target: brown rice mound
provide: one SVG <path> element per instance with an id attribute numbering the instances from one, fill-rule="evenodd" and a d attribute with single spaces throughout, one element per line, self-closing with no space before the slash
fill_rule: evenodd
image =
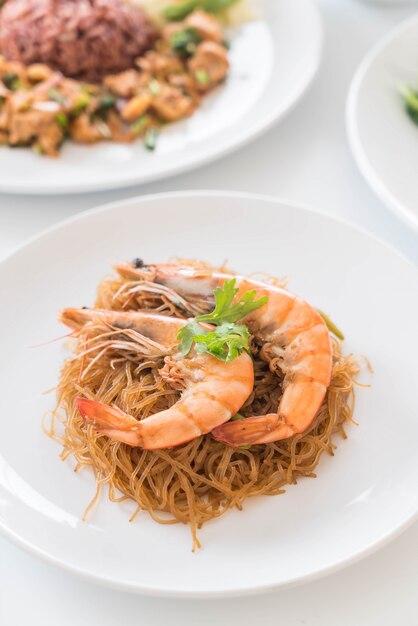
<path id="1" fill-rule="evenodd" d="M 152 45 L 155 35 L 153 29 L 141 8 L 131 6 L 122 0 L 8 0 L 0 12 L 0 49 L 7 59 L 28 64 L 37 62 L 44 63 L 68 76 L 80 79 L 93 81 L 98 80 L 106 74 L 115 73 L 132 67 L 135 58 L 142 55 Z"/>

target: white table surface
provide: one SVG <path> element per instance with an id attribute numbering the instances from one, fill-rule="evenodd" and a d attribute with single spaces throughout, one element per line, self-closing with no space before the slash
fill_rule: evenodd
<path id="1" fill-rule="evenodd" d="M 418 3 L 383 7 L 352 0 L 318 0 L 324 23 L 324 56 L 319 74 L 306 98 L 280 125 L 242 151 L 204 168 L 160 183 L 115 192 L 63 197 L 21 197 L 0 194 L 0 256 L 4 255 L 26 239 L 46 227 L 75 213 L 103 203 L 140 194 L 183 189 L 233 189 L 273 195 L 315 207 L 324 212 L 341 217 L 377 235 L 418 264 L 418 238 L 380 203 L 364 182 L 349 152 L 345 133 L 344 110 L 349 82 L 358 63 L 369 48 L 394 25 L 418 10 Z M 313 583 L 262 596 L 218 601 L 200 601 L 154 599 L 110 591 L 85 582 L 40 562 L 0 538 L 0 626 L 59 624 L 63 626 L 107 626 L 131 622 L 147 626 L 213 625 L 245 626 L 256 623 L 315 626 L 416 626 L 418 622 L 418 523 L 400 537 L 374 555 L 338 573 Z"/>

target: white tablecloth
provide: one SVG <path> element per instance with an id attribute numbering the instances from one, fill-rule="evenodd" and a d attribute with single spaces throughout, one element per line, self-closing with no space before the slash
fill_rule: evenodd
<path id="1" fill-rule="evenodd" d="M 186 189 L 231 189 L 274 195 L 317 208 L 324 212 L 341 217 L 373 233 L 398 249 L 413 261 L 418 262 L 418 238 L 384 207 L 369 189 L 357 169 L 348 148 L 344 120 L 346 95 L 353 72 L 368 49 L 388 30 L 418 9 L 418 3 L 395 7 L 380 7 L 353 0 L 318 0 L 324 23 L 324 54 L 321 69 L 308 95 L 280 125 L 243 150 L 212 165 L 173 179 L 139 188 L 79 196 L 53 197 L 21 197 L 0 194 L 0 256 L 5 255 L 28 237 L 63 218 L 96 205 L 139 194 Z M 418 523 L 376 554 L 351 567 L 316 582 L 263 596 L 230 600 L 198 601 L 153 599 L 112 591 L 84 582 L 40 562 L 0 538 L 0 626 L 44 626 L 54 623 L 64 626 L 113 626 L 130 622 L 148 626 L 212 625 L 245 626 L 256 623 L 315 626 L 416 626 L 418 622 Z"/>

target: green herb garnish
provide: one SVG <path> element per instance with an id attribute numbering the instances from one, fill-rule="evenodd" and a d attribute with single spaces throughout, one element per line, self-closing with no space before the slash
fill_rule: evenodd
<path id="1" fill-rule="evenodd" d="M 54 101 L 62 105 L 64 105 L 67 103 L 67 99 L 55 88 L 51 88 L 47 93 L 49 99 Z"/>
<path id="2" fill-rule="evenodd" d="M 344 334 L 341 331 L 332 321 L 329 316 L 322 311 L 318 309 L 318 312 L 324 321 L 328 328 L 330 332 L 332 332 L 335 336 L 341 340 L 344 340 L 345 338 Z"/>
<path id="3" fill-rule="evenodd" d="M 158 131 L 154 128 L 149 128 L 146 132 L 144 141 L 144 145 L 147 150 L 151 151 L 155 150 L 157 137 L 158 135 Z"/>
<path id="4" fill-rule="evenodd" d="M 98 105 L 94 113 L 94 116 L 98 117 L 105 121 L 107 118 L 109 112 L 113 107 L 116 101 L 116 97 L 111 94 L 107 94 L 100 98 L 98 102 Z"/>
<path id="5" fill-rule="evenodd" d="M 67 115 L 63 112 L 58 112 L 55 118 L 57 122 L 60 126 L 64 134 L 68 131 L 69 124 L 69 120 Z"/>
<path id="6" fill-rule="evenodd" d="M 234 299 L 238 292 L 238 288 L 235 287 L 236 278 L 224 282 L 223 287 L 218 287 L 214 290 L 215 308 L 211 313 L 198 316 L 196 319 L 199 322 L 206 322 L 218 325 L 227 322 L 236 322 L 240 320 L 248 314 L 266 304 L 268 300 L 268 296 L 264 296 L 255 301 L 256 290 L 250 290 L 244 293 L 238 302 L 233 303 Z"/>
<path id="7" fill-rule="evenodd" d="M 21 82 L 17 74 L 13 72 L 6 72 L 3 76 L 2 80 L 5 86 L 9 89 L 13 91 L 15 91 L 21 87 Z"/>
<path id="8" fill-rule="evenodd" d="M 44 153 L 44 151 L 42 147 L 39 143 L 35 143 L 32 145 L 32 149 L 36 154 L 43 155 Z"/>
<path id="9" fill-rule="evenodd" d="M 163 14 L 166 19 L 170 21 L 180 21 L 182 20 L 196 9 L 200 8 L 211 13 L 218 13 L 232 6 L 238 0 L 185 0 L 171 4 L 164 9 Z"/>
<path id="10" fill-rule="evenodd" d="M 183 58 L 188 58 L 193 55 L 196 51 L 197 46 L 201 40 L 201 38 L 196 28 L 188 27 L 172 34 L 169 41 L 171 49 Z"/>
<path id="11" fill-rule="evenodd" d="M 209 85 L 210 81 L 210 77 L 207 71 L 203 69 L 200 69 L 195 72 L 195 77 L 199 84 L 203 86 Z"/>
<path id="12" fill-rule="evenodd" d="M 408 86 L 401 87 L 401 95 L 402 95 L 406 111 L 414 123 L 418 125 L 418 90 L 415 90 Z"/>
<path id="13" fill-rule="evenodd" d="M 160 94 L 161 88 L 160 84 L 157 79 L 153 79 L 149 81 L 148 86 L 149 91 L 153 96 L 157 96 Z"/>
<path id="14" fill-rule="evenodd" d="M 86 109 L 90 102 L 90 97 L 88 93 L 81 93 L 77 98 L 77 99 L 72 110 L 72 114 L 76 116 L 80 114 Z"/>
<path id="15" fill-rule="evenodd" d="M 249 331 L 245 325 L 236 323 L 249 313 L 262 306 L 269 300 L 267 296 L 255 300 L 256 290 L 247 291 L 235 304 L 233 301 L 239 290 L 235 287 L 236 278 L 225 282 L 223 286 L 214 289 L 215 307 L 211 313 L 198 316 L 189 321 L 179 332 L 177 337 L 180 341 L 180 349 L 183 356 L 187 356 L 194 343 L 197 354 L 208 353 L 225 362 L 231 361 L 241 354 L 243 350 L 249 350 Z M 209 330 L 203 326 L 201 322 L 208 322 L 216 326 Z"/>
<path id="16" fill-rule="evenodd" d="M 134 121 L 131 125 L 131 129 L 134 133 L 139 135 L 140 134 L 144 131 L 150 120 L 150 117 L 147 115 L 142 115 Z"/>

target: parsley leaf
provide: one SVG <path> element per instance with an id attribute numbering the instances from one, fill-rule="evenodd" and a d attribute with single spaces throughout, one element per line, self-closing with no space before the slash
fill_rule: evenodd
<path id="1" fill-rule="evenodd" d="M 195 319 L 191 319 L 186 325 L 181 328 L 176 337 L 180 340 L 180 349 L 182 356 L 186 356 L 190 351 L 194 342 L 196 337 L 203 336 L 207 332 L 200 324 L 195 321 Z"/>
<path id="2" fill-rule="evenodd" d="M 243 325 L 239 325 L 231 323 L 224 323 L 203 335 L 199 334 L 193 339 L 196 344 L 195 350 L 198 354 L 209 353 L 222 361 L 229 362 L 239 356 L 243 350 L 249 350 L 249 333 L 247 327 Z"/>
<path id="3" fill-rule="evenodd" d="M 404 86 L 401 90 L 401 93 L 404 101 L 404 105 L 406 110 L 412 121 L 416 124 L 418 124 L 418 91 L 413 89 L 408 86 Z"/>
<path id="4" fill-rule="evenodd" d="M 254 310 L 264 305 L 268 300 L 267 295 L 255 301 L 256 290 L 250 290 L 245 293 L 237 303 L 233 304 L 233 301 L 239 289 L 235 287 L 236 279 L 232 279 L 225 282 L 223 287 L 218 287 L 214 290 L 215 304 L 214 310 L 210 313 L 196 317 L 196 321 L 212 323 L 218 325 L 225 322 L 236 322 Z"/>
<path id="5" fill-rule="evenodd" d="M 197 354 L 208 353 L 225 362 L 230 362 L 241 354 L 243 350 L 249 350 L 249 332 L 246 325 L 235 323 L 252 311 L 264 305 L 268 300 L 267 296 L 255 300 L 256 290 L 246 291 L 238 302 L 234 303 L 234 299 L 239 289 L 235 287 L 236 278 L 225 282 L 223 286 L 216 288 L 214 292 L 215 302 L 215 307 L 212 313 L 198 316 L 190 320 L 179 332 L 177 337 L 180 341 L 180 351 L 183 356 L 188 355 L 194 343 Z M 205 328 L 201 322 L 210 322 L 215 328 Z"/>
<path id="6" fill-rule="evenodd" d="M 174 32 L 170 38 L 169 42 L 172 49 L 175 52 L 182 58 L 186 59 L 194 55 L 201 38 L 198 32 L 195 28 L 190 27 Z"/>

